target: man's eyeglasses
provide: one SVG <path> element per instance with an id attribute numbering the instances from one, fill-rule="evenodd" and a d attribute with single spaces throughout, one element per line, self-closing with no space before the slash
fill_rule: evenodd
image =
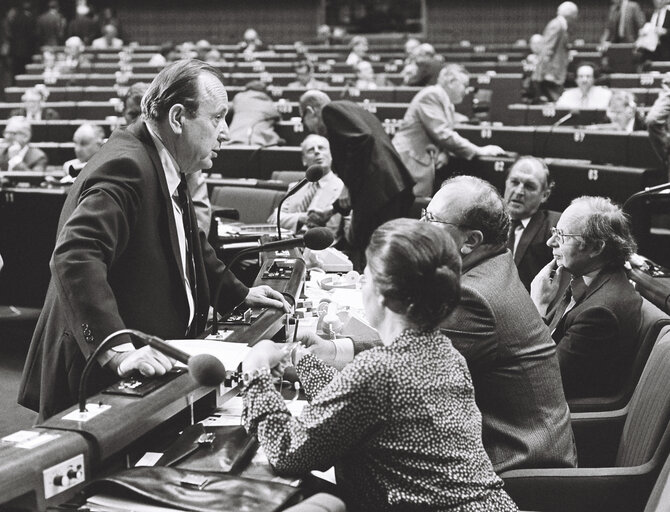
<path id="1" fill-rule="evenodd" d="M 450 225 L 457 227 L 460 227 L 460 225 L 456 223 L 445 221 L 440 219 L 430 212 L 423 208 L 421 211 L 421 221 L 435 223 Z"/>
<path id="2" fill-rule="evenodd" d="M 564 232 L 560 229 L 553 227 L 551 229 L 551 233 L 552 237 L 556 237 L 557 241 L 562 244 L 566 243 L 566 237 L 582 237 L 584 236 L 580 234 L 566 233 Z"/>

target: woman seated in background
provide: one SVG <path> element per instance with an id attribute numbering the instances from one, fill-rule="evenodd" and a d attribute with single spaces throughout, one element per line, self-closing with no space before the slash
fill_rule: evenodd
<path id="1" fill-rule="evenodd" d="M 361 353 L 341 373 L 296 346 L 289 353 L 281 346 L 265 340 L 254 346 L 243 363 L 244 425 L 249 432 L 256 434 L 262 447 L 278 474 L 299 475 L 313 469 L 323 470 L 335 465 L 338 491 L 350 511 L 412 510 L 513 511 L 517 507 L 503 490 L 481 443 L 481 415 L 475 404 L 473 386 L 465 360 L 437 327 L 459 302 L 461 258 L 453 241 L 443 230 L 428 223 L 407 219 L 395 219 L 380 226 L 373 234 L 366 252 L 367 261 L 362 296 L 367 320 L 377 329 L 384 345 Z M 292 416 L 273 384 L 271 372 L 278 373 L 290 358 L 311 401 L 298 418 Z"/>

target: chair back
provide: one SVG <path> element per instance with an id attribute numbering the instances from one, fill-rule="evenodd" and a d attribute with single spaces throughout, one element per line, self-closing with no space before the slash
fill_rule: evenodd
<path id="1" fill-rule="evenodd" d="M 627 417 L 623 429 L 616 460 L 616 466 L 623 467 L 639 466 L 652 461 L 660 466 L 667 456 L 670 448 L 670 380 L 670 327 L 664 327 L 658 340 L 652 349 L 637 386 L 629 404 Z"/>
<path id="2" fill-rule="evenodd" d="M 668 457 L 658 476 L 649 498 L 645 507 L 644 512 L 667 512 L 670 508 L 670 457 Z"/>
<path id="3" fill-rule="evenodd" d="M 640 309 L 640 322 L 636 333 L 637 343 L 629 373 L 620 391 L 612 396 L 571 399 L 568 402 L 571 412 L 588 412 L 617 410 L 625 407 L 629 402 L 638 383 L 653 346 L 656 342 L 663 327 L 670 324 L 670 316 L 643 297 Z"/>
<path id="4" fill-rule="evenodd" d="M 278 205 L 285 193 L 284 191 L 258 188 L 236 187 L 221 186 L 215 187 L 212 191 L 211 202 L 214 209 L 217 206 L 236 209 L 239 213 L 239 220 L 244 223 L 265 223 L 274 210 Z"/>
<path id="5" fill-rule="evenodd" d="M 271 180 L 280 181 L 289 185 L 295 183 L 299 181 L 305 177 L 305 171 L 281 170 L 277 170 L 272 172 L 271 176 Z"/>

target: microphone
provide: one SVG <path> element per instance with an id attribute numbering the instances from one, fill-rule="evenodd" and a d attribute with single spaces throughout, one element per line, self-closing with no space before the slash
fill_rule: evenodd
<path id="1" fill-rule="evenodd" d="M 306 170 L 305 177 L 301 180 L 291 189 L 287 193 L 280 201 L 277 208 L 277 236 L 281 241 L 281 235 L 280 214 L 283 203 L 287 198 L 293 195 L 302 188 L 309 182 L 316 182 L 326 173 L 326 169 L 322 166 L 317 164 L 312 165 Z"/>
<path id="2" fill-rule="evenodd" d="M 320 250 L 325 249 L 333 243 L 334 239 L 333 235 L 329 229 L 321 227 L 308 229 L 304 236 L 281 240 L 243 249 L 236 253 L 223 270 L 222 276 L 232 268 L 232 266 L 244 256 L 254 253 L 285 250 L 298 247 L 305 247 L 314 250 Z M 219 297 L 223 287 L 224 280 L 221 279 L 215 291 L 213 303 L 213 322 L 212 334 L 218 334 L 218 328 L 219 324 L 218 311 Z"/>
<path id="3" fill-rule="evenodd" d="M 158 337 L 149 335 L 134 329 L 121 329 L 107 336 L 91 355 L 88 359 L 81 375 L 79 387 L 79 412 L 86 412 L 87 384 L 90 372 L 97 357 L 108 345 L 110 341 L 121 335 L 130 334 L 141 340 L 144 344 L 148 345 L 162 353 L 187 365 L 191 375 L 198 384 L 209 387 L 219 385 L 225 378 L 225 369 L 220 360 L 210 354 L 200 354 L 192 356 L 168 344 Z"/>

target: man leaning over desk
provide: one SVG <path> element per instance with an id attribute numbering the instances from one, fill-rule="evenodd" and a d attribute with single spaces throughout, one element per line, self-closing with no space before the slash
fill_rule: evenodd
<path id="1" fill-rule="evenodd" d="M 116 130 L 79 176 L 68 195 L 59 222 L 57 243 L 50 263 L 52 275 L 45 303 L 29 349 L 19 392 L 19 403 L 40 412 L 40 421 L 76 403 L 79 379 L 87 358 L 108 335 L 122 328 L 134 328 L 164 338 L 195 337 L 204 331 L 212 293 L 223 279 L 223 294 L 218 308 L 225 311 L 240 303 L 289 309 L 281 294 L 264 285 L 248 289 L 231 274 L 222 275 L 223 264 L 218 261 L 203 232 L 197 229 L 192 202 L 184 183 L 186 174 L 211 167 L 221 141 L 227 137 L 226 113 L 229 106 L 221 72 L 198 60 L 181 60 L 166 67 L 156 77 L 142 99 L 142 118 L 125 130 Z M 98 358 L 99 367 L 92 374 L 88 387 L 93 393 L 134 371 L 146 376 L 162 375 L 172 367 L 172 361 L 148 346 L 124 351 L 110 349 Z M 117 347 L 130 341 L 128 336 L 119 336 L 113 344 Z"/>

